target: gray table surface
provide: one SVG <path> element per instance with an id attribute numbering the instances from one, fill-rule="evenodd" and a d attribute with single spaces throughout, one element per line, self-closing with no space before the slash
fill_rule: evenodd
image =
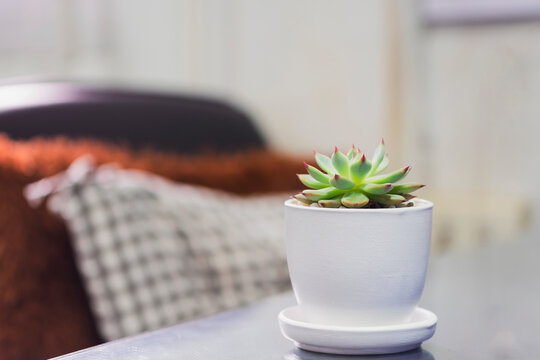
<path id="1" fill-rule="evenodd" d="M 540 359 L 540 241 L 540 232 L 533 232 L 522 239 L 495 244 L 468 252 L 456 252 L 432 259 L 421 305 L 437 314 L 439 320 L 435 336 L 423 344 L 422 348 L 405 353 L 385 356 L 363 356 L 362 359 L 521 359 Z M 278 359 L 291 360 L 324 359 L 346 359 L 354 357 L 325 355 L 295 349 L 291 342 L 282 337 L 278 326 L 277 315 L 280 310 L 295 303 L 293 293 L 286 293 L 263 301 L 247 308 L 226 312 L 215 316 L 104 344 L 59 357 L 64 360 L 147 359 L 161 360 L 198 359 Z"/>

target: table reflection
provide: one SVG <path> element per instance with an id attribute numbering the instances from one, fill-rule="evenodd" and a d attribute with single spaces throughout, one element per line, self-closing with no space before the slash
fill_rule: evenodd
<path id="1" fill-rule="evenodd" d="M 422 348 L 417 348 L 417 349 L 401 353 L 385 355 L 364 355 L 360 356 L 344 355 L 334 355 L 311 352 L 295 348 L 294 350 L 284 355 L 283 360 L 314 360 L 333 359 L 346 360 L 351 359 L 360 360 L 358 359 L 367 360 L 409 360 L 434 360 L 435 358 L 430 352 Z"/>

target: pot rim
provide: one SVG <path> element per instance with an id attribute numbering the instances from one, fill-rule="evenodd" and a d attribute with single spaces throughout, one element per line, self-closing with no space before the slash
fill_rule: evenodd
<path id="1" fill-rule="evenodd" d="M 298 200 L 292 198 L 285 201 L 284 204 L 286 207 L 300 209 L 310 211 L 334 212 L 355 213 L 368 213 L 372 212 L 379 213 L 385 213 L 408 212 L 420 211 L 430 209 L 434 207 L 433 203 L 425 199 L 417 198 L 410 200 L 416 205 L 411 207 L 391 208 L 328 208 L 314 207 L 298 204 Z"/>

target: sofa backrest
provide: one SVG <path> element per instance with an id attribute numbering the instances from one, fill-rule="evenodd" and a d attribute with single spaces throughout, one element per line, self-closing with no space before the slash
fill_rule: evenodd
<path id="1" fill-rule="evenodd" d="M 65 135 L 71 138 L 91 138 L 129 145 L 134 148 L 149 147 L 181 153 L 195 153 L 208 149 L 230 152 L 264 147 L 264 140 L 249 117 L 242 111 L 222 101 L 199 97 L 83 85 L 72 83 L 44 83 L 11 84 L 0 86 L 0 130 L 14 139 L 27 139 L 38 136 L 50 137 L 60 135 Z"/>

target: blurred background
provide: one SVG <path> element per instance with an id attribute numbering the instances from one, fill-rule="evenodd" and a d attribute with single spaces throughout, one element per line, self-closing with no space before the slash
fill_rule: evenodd
<path id="1" fill-rule="evenodd" d="M 539 179 L 540 147 L 537 137 L 540 133 L 540 25 L 540 3 L 533 1 L 471 1 L 449 0 L 399 1 L 216 1 L 162 0 L 154 2 L 117 0 L 41 0 L 0 1 L 0 78 L 5 82 L 33 79 L 73 80 L 176 92 L 204 94 L 227 99 L 248 111 L 273 148 L 309 157 L 312 149 L 329 153 L 334 144 L 344 147 L 354 144 L 370 152 L 383 135 L 387 142 L 393 166 L 413 165 L 412 179 L 428 184 L 423 196 L 437 201 L 437 236 L 462 245 L 509 237 L 538 215 L 540 197 L 535 179 Z"/>
<path id="2" fill-rule="evenodd" d="M 222 1 L 160 0 L 154 2 L 119 0 L 0 1 L 0 77 L 3 83 L 40 80 L 66 80 L 203 95 L 226 99 L 249 112 L 272 148 L 308 157 L 313 149 L 329 153 L 334 145 L 349 147 L 352 143 L 370 152 L 384 135 L 394 167 L 412 164 L 412 179 L 428 184 L 423 196 L 437 202 L 436 234 L 442 247 L 451 244 L 464 247 L 498 239 L 507 239 L 539 217 L 540 193 L 534 180 L 539 178 L 540 84 L 540 2 L 529 0 L 511 1 L 453 0 L 393 1 Z"/>
<path id="3" fill-rule="evenodd" d="M 540 225 L 540 140 L 540 0 L 344 0 L 334 1 L 162 0 L 148 1 L 126 0 L 0 0 L 0 109 L 28 99 L 4 88 L 23 83 L 55 81 L 127 89 L 159 94 L 199 96 L 226 101 L 247 113 L 271 150 L 295 158 L 312 159 L 312 150 L 330 154 L 335 144 L 344 150 L 353 144 L 370 154 L 383 136 L 390 156 L 390 169 L 412 165 L 410 180 L 428 184 L 418 195 L 435 202 L 433 248 L 435 254 L 481 247 L 494 242 L 510 242 L 528 229 Z M 63 352 L 94 344 L 81 342 L 65 348 Z"/>

